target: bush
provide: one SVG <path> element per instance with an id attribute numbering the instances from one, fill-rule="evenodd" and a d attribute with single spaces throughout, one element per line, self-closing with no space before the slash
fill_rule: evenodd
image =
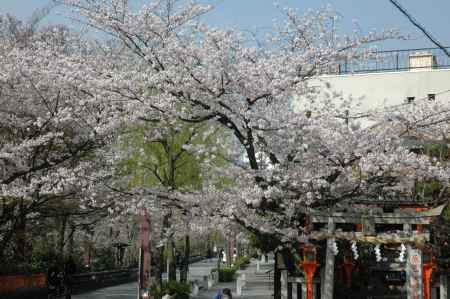
<path id="1" fill-rule="evenodd" d="M 93 261 L 91 266 L 91 270 L 95 272 L 102 271 L 110 270 L 114 270 L 115 268 L 115 254 L 113 249 L 111 248 L 100 248 L 102 249 L 97 249 L 96 254 L 96 256 Z"/>
<path id="2" fill-rule="evenodd" d="M 172 298 L 173 299 L 189 299 L 190 295 L 190 285 L 188 284 L 175 281 L 168 281 L 170 282 L 165 282 L 163 283 L 161 288 L 157 287 L 159 286 L 155 284 L 153 284 L 150 289 L 150 295 L 151 293 L 153 299 L 161 299 L 164 295 L 169 294 Z"/>
<path id="3" fill-rule="evenodd" d="M 242 257 L 241 257 L 235 261 L 232 267 L 225 267 L 218 270 L 219 272 L 219 282 L 230 282 L 234 280 L 235 276 L 237 270 L 245 268 L 249 263 L 250 265 L 250 257 L 244 256 Z M 217 272 L 217 269 L 212 270 Z"/>
<path id="4" fill-rule="evenodd" d="M 241 257 L 235 261 L 234 266 L 237 269 L 242 269 L 246 267 L 250 262 L 250 258 L 246 256 L 242 256 L 244 257 Z"/>
<path id="5" fill-rule="evenodd" d="M 232 267 L 231 268 L 227 267 L 219 269 L 219 282 L 230 282 L 234 280 L 234 277 L 236 272 L 236 268 Z"/>
<path id="6" fill-rule="evenodd" d="M 42 272 L 44 271 L 37 270 L 29 263 L 19 263 L 12 260 L 8 261 L 2 262 L 0 269 L 0 275 L 17 275 L 26 274 L 24 275 Z"/>

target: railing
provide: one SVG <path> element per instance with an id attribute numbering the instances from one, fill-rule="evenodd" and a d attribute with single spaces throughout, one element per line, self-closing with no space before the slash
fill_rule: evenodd
<path id="1" fill-rule="evenodd" d="M 286 283 L 287 295 L 287 299 L 292 299 L 294 298 L 299 299 L 306 298 L 306 282 L 304 277 L 303 276 L 299 277 L 292 276 L 288 276 L 287 282 Z M 321 285 L 320 279 L 316 277 L 313 281 L 313 287 L 314 297 L 317 298 L 321 298 Z M 295 286 L 296 291 L 294 294 L 294 287 Z"/>
<path id="2" fill-rule="evenodd" d="M 274 269 L 270 269 L 264 272 L 267 274 L 268 274 L 269 280 L 271 279 L 271 273 L 272 273 Z"/>
<path id="3" fill-rule="evenodd" d="M 133 281 L 137 281 L 138 269 L 128 269 L 126 270 L 107 271 L 99 272 L 93 272 L 87 273 L 77 274 L 73 276 L 73 292 L 78 293 L 83 292 L 88 290 L 101 288 L 103 287 L 115 285 Z"/>
<path id="4" fill-rule="evenodd" d="M 342 61 L 334 71 L 330 71 L 330 73 L 339 74 L 362 73 L 387 72 L 398 71 L 405 71 L 413 69 L 443 69 L 450 68 L 450 59 L 440 48 L 420 48 L 416 49 L 394 50 L 372 52 L 368 55 L 368 59 L 352 61 Z M 434 60 L 429 65 L 411 65 L 411 57 L 418 56 L 424 55 L 430 57 Z M 450 51 L 450 46 L 445 48 Z"/>

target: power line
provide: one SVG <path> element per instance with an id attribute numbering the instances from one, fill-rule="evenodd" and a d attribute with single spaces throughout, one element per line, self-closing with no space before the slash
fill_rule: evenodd
<path id="1" fill-rule="evenodd" d="M 447 50 L 437 39 L 433 37 L 431 33 L 424 28 L 424 26 L 419 23 L 410 13 L 395 0 L 389 0 L 402 14 L 406 16 L 411 23 L 421 31 L 423 32 L 428 39 L 438 47 L 450 58 L 450 54 Z"/>
<path id="2" fill-rule="evenodd" d="M 339 118 L 346 119 L 356 119 L 367 118 L 382 115 L 387 113 L 394 112 L 398 111 L 398 109 L 409 107 L 416 104 L 416 103 L 429 100 L 428 96 L 421 98 L 415 100 L 414 103 L 404 103 L 387 106 L 382 107 L 378 108 L 370 109 L 364 112 L 358 112 L 358 113 L 346 116 L 338 116 Z M 442 95 L 448 93 L 450 93 L 450 89 L 449 89 L 438 92 L 434 94 L 437 95 Z M 449 111 L 443 111 L 444 112 L 442 113 L 447 112 Z"/>
<path id="3" fill-rule="evenodd" d="M 413 104 L 420 102 L 430 101 L 428 96 L 424 96 L 424 97 L 414 100 L 414 103 L 408 103 L 406 102 L 399 104 L 389 106 L 385 106 L 383 109 L 383 111 L 378 111 L 381 113 L 388 112 L 392 112 L 396 110 L 394 109 L 411 106 L 411 104 L 415 105 Z M 438 95 L 442 95 L 450 92 L 450 89 L 448 89 L 435 93 L 436 97 Z"/>

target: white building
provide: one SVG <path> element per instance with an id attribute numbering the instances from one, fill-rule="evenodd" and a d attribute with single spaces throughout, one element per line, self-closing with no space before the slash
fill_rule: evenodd
<path id="1" fill-rule="evenodd" d="M 380 52 L 386 57 L 378 57 L 379 61 L 349 66 L 339 66 L 338 74 L 333 74 L 321 76 L 310 81 L 310 87 L 319 87 L 320 92 L 318 96 L 325 96 L 324 92 L 335 95 L 340 94 L 344 99 L 350 97 L 361 100 L 360 112 L 365 112 L 371 110 L 380 110 L 384 111 L 395 110 L 395 106 L 427 100 L 450 104 L 450 59 L 437 49 L 425 49 L 423 50 L 405 50 Z M 302 100 L 300 96 L 297 108 L 301 110 L 309 108 L 301 104 Z"/>

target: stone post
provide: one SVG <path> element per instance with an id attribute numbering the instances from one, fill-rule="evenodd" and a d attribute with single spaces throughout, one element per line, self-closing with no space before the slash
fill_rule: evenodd
<path id="1" fill-rule="evenodd" d="M 306 280 L 305 282 L 301 284 L 301 291 L 302 297 L 300 298 L 304 299 L 302 298 L 307 298 L 307 291 Z"/>
<path id="2" fill-rule="evenodd" d="M 440 299 L 448 299 L 448 278 L 446 273 L 440 275 Z"/>
<path id="3" fill-rule="evenodd" d="M 199 292 L 199 288 L 198 283 L 199 282 L 195 281 L 192 284 L 192 295 L 193 297 L 197 296 Z"/>
<path id="4" fill-rule="evenodd" d="M 286 270 L 282 270 L 281 273 L 281 295 L 282 299 L 287 299 L 288 295 L 288 271 Z"/>
<path id="5" fill-rule="evenodd" d="M 236 293 L 238 297 L 241 297 L 242 295 L 242 278 L 239 276 L 236 281 Z"/>
<path id="6" fill-rule="evenodd" d="M 212 288 L 214 284 L 214 280 L 213 275 L 210 274 L 209 276 L 208 274 L 207 287 L 208 290 Z"/>

